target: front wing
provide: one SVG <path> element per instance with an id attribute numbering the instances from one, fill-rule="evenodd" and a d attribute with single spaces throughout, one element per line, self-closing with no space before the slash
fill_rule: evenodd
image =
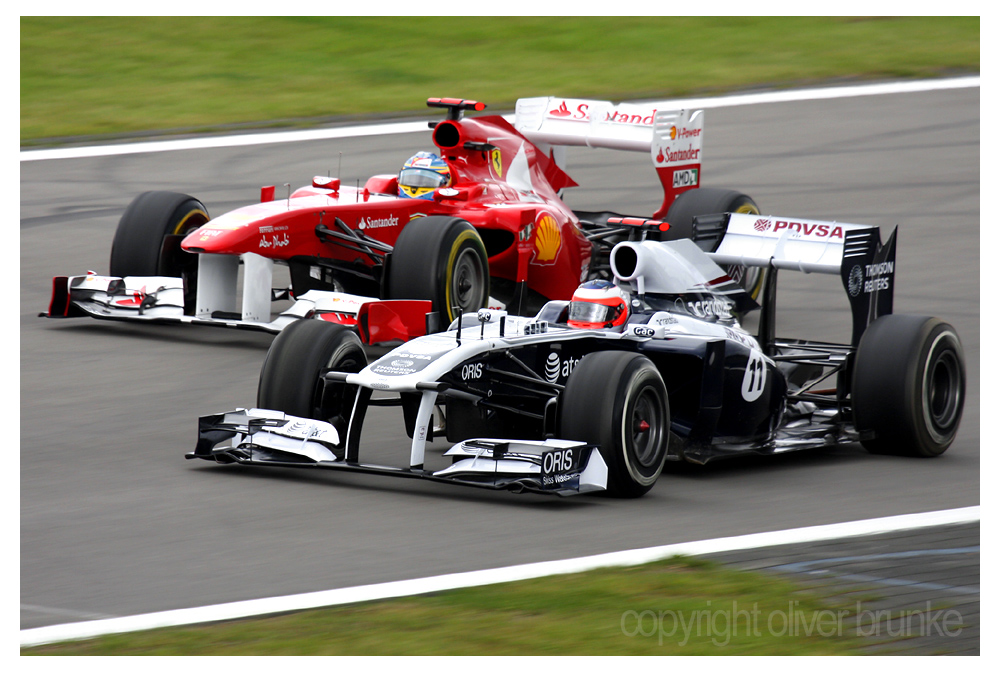
<path id="1" fill-rule="evenodd" d="M 452 465 L 437 471 L 425 470 L 421 467 L 402 468 L 348 461 L 342 447 L 336 427 L 325 422 L 292 416 L 278 411 L 259 409 L 238 409 L 227 413 L 204 416 L 199 419 L 199 433 L 195 452 L 184 455 L 189 459 L 199 458 L 218 462 L 302 468 L 307 467 L 416 478 L 482 488 L 567 496 L 606 489 L 607 467 L 596 446 L 578 442 L 555 439 L 540 441 L 501 439 L 470 439 L 457 444 L 444 454 L 452 459 Z"/>
<path id="2" fill-rule="evenodd" d="M 183 279 L 171 277 L 113 277 L 88 275 L 55 277 L 49 310 L 39 316 L 51 318 L 89 317 L 108 320 L 217 326 L 265 332 L 276 334 L 293 322 L 303 318 L 313 318 L 357 328 L 364 342 L 371 344 L 396 340 L 407 341 L 427 332 L 427 315 L 431 310 L 431 302 L 423 300 L 386 300 L 326 291 L 312 290 L 296 298 L 294 304 L 272 320 L 264 321 L 256 317 L 265 313 L 214 311 L 188 315 L 184 313 Z"/>

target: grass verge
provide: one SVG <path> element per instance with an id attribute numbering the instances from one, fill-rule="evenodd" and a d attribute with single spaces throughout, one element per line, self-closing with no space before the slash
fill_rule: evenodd
<path id="1" fill-rule="evenodd" d="M 833 601 L 783 579 L 732 569 L 698 559 L 676 558 L 626 569 L 610 569 L 453 591 L 438 594 L 193 627 L 165 629 L 22 649 L 24 655 L 595 655 L 819 655 L 860 653 L 863 641 L 851 624 L 854 611 L 842 601 Z"/>
<path id="2" fill-rule="evenodd" d="M 432 17 L 20 17 L 21 144 L 29 145 L 44 139 L 171 130 L 203 131 L 228 125 L 302 124 L 337 116 L 421 110 L 428 96 L 449 96 L 483 100 L 496 109 L 510 108 L 517 98 L 540 95 L 626 99 L 671 96 L 765 86 L 800 85 L 840 78 L 857 79 L 930 77 L 953 72 L 979 72 L 979 17 L 844 18 L 838 17 Z"/>

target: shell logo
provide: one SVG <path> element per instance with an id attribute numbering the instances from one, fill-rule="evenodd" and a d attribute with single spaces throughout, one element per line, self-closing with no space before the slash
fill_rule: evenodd
<path id="1" fill-rule="evenodd" d="M 552 215 L 546 213 L 542 215 L 536 224 L 537 231 L 535 241 L 536 255 L 533 262 L 540 264 L 548 264 L 554 262 L 559 252 L 561 245 L 561 230 Z"/>
<path id="2" fill-rule="evenodd" d="M 670 130 L 670 139 L 672 140 L 676 140 L 678 134 L 677 133 L 677 128 L 673 125 Z"/>

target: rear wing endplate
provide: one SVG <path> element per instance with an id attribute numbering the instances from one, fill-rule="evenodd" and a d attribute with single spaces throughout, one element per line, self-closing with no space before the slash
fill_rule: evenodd
<path id="1" fill-rule="evenodd" d="M 765 335 L 765 318 L 772 320 L 777 270 L 785 269 L 811 273 L 836 274 L 840 276 L 851 306 L 853 317 L 852 345 L 857 346 L 864 331 L 877 317 L 892 313 L 897 227 L 893 230 L 887 241 L 882 245 L 879 228 L 875 226 L 747 214 L 715 214 L 694 218 L 694 240 L 717 264 L 765 267 L 771 269 L 763 299 L 764 315 L 761 319 L 761 342 L 772 341 L 772 335 Z"/>
<path id="2" fill-rule="evenodd" d="M 680 193 L 700 186 L 700 173 L 703 154 L 704 115 L 702 110 L 679 110 L 670 107 L 670 102 L 656 102 L 639 104 L 621 103 L 616 105 L 608 101 L 541 97 L 517 100 L 514 127 L 533 143 L 548 152 L 550 147 L 577 146 L 648 152 L 664 189 L 664 202 L 653 218 L 663 218 L 669 207 Z M 557 163 L 564 169 L 564 162 L 557 153 L 553 153 Z"/>

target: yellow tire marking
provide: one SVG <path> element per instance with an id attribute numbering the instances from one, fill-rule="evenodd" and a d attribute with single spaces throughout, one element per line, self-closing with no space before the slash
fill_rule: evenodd
<path id="1" fill-rule="evenodd" d="M 186 230 L 185 227 L 189 220 L 196 216 L 200 216 L 203 218 L 203 222 L 207 222 L 209 220 L 208 215 L 206 212 L 199 209 L 194 209 L 184 216 L 175 228 L 173 234 L 178 235 L 184 234 Z"/>

